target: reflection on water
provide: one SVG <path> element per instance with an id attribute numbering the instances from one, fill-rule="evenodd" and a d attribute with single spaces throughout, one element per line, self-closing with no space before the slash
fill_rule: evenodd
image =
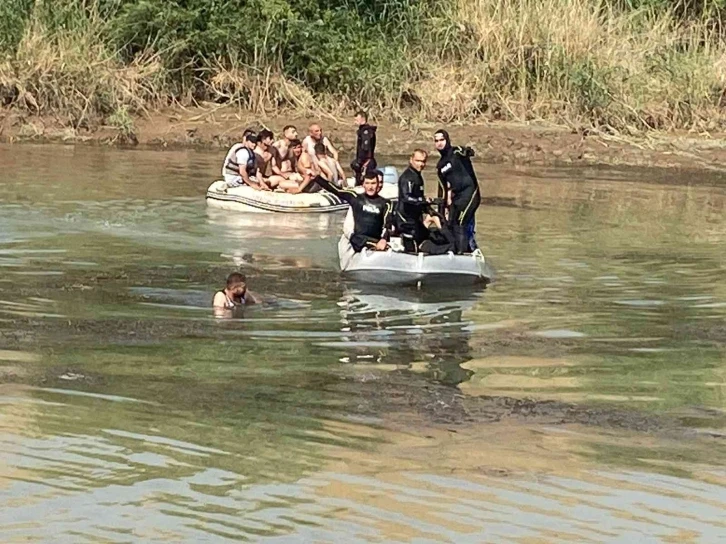
<path id="1" fill-rule="evenodd" d="M 0 445 L 4 453 L 0 479 L 2 541 L 199 541 L 272 539 L 315 542 L 420 541 L 716 542 L 725 534 L 726 398 L 726 291 L 723 287 L 726 191 L 713 180 L 662 179 L 662 172 L 532 170 L 482 166 L 487 203 L 477 216 L 481 242 L 498 271 L 498 282 L 476 293 L 453 285 L 435 292 L 379 288 L 342 281 L 335 268 L 340 216 L 235 216 L 206 209 L 202 197 L 220 157 L 207 153 L 26 146 L 0 148 L 0 160 L 7 170 L 0 188 Z M 212 294 L 236 266 L 249 275 L 249 287 L 266 300 L 232 319 L 216 320 L 210 306 Z"/>

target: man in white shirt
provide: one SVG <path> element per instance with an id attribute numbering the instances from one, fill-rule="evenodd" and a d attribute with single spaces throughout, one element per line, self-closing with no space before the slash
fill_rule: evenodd
<path id="1" fill-rule="evenodd" d="M 232 146 L 226 155 L 222 169 L 222 173 L 227 187 L 235 187 L 243 185 L 248 185 L 256 189 L 261 190 L 270 191 L 269 187 L 263 183 L 258 182 L 257 177 L 257 172 L 258 168 L 257 163 L 255 149 L 257 142 L 257 138 L 255 134 L 250 132 L 245 135 L 242 143 L 238 143 Z"/>

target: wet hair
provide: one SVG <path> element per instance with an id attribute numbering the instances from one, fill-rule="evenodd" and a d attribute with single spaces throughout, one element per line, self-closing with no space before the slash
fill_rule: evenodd
<path id="1" fill-rule="evenodd" d="M 314 145 L 314 152 L 317 154 L 326 154 L 327 152 L 325 145 L 321 142 L 320 142 Z"/>
<path id="2" fill-rule="evenodd" d="M 246 276 L 243 274 L 238 272 L 234 272 L 229 274 L 226 280 L 226 287 L 231 288 L 241 284 L 246 284 Z"/>
<path id="3" fill-rule="evenodd" d="M 257 143 L 258 139 L 257 135 L 252 131 L 245 133 L 244 140 L 247 141 L 254 143 Z"/>
<path id="4" fill-rule="evenodd" d="M 292 148 L 300 146 L 302 146 L 302 143 L 300 139 L 292 139 L 289 144 L 289 147 Z"/>
<path id="5" fill-rule="evenodd" d="M 262 129 L 258 134 L 258 141 L 260 142 L 268 138 L 274 138 L 272 131 L 266 129 Z"/>
<path id="6" fill-rule="evenodd" d="M 293 129 L 297 130 L 295 126 L 293 125 L 286 125 L 283 129 L 283 134 L 287 132 L 288 130 Z"/>
<path id="7" fill-rule="evenodd" d="M 355 116 L 359 116 L 363 118 L 367 123 L 368 120 L 368 115 L 366 111 L 362 110 L 358 110 L 355 115 Z"/>

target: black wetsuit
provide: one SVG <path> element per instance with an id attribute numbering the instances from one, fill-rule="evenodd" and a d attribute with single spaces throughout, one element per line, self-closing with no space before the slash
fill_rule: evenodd
<path id="1" fill-rule="evenodd" d="M 389 220 L 392 204 L 386 199 L 378 195 L 370 197 L 365 194 L 359 194 L 353 190 L 338 188 L 320 176 L 316 176 L 315 182 L 328 191 L 334 194 L 350 205 L 354 220 L 354 232 L 349 239 L 353 248 L 357 253 L 367 247 L 373 249 L 382 238 L 388 238 L 388 234 L 384 232 L 384 228 Z"/>
<path id="2" fill-rule="evenodd" d="M 361 185 L 366 172 L 377 168 L 377 164 L 374 157 L 376 142 L 376 126 L 366 124 L 358 126 L 357 135 L 356 155 L 350 166 L 356 175 L 356 185 Z"/>
<path id="3" fill-rule="evenodd" d="M 441 157 L 437 165 L 437 171 L 439 178 L 439 197 L 446 198 L 446 194 L 449 189 L 452 195 L 452 201 L 449 213 L 449 227 L 454 239 L 455 252 L 459 254 L 470 251 L 469 242 L 468 226 L 473 220 L 481 200 L 478 182 L 470 158 L 472 154 L 470 148 L 452 147 L 448 141 L 448 135 L 443 131 L 437 131 L 446 135 L 447 147 L 441 151 Z"/>
<path id="4" fill-rule="evenodd" d="M 394 222 L 397 231 L 400 235 L 406 252 L 413 253 L 419 252 L 421 243 L 428 238 L 428 231 L 422 221 L 424 209 L 427 205 L 424 192 L 424 181 L 420 172 L 409 166 L 400 176 L 398 182 L 398 200 Z"/>
<path id="5" fill-rule="evenodd" d="M 419 248 L 420 252 L 431 255 L 442 255 L 454 250 L 454 238 L 447 226 L 443 224 L 441 230 L 434 226 L 429 229 L 428 238 L 422 242 Z"/>

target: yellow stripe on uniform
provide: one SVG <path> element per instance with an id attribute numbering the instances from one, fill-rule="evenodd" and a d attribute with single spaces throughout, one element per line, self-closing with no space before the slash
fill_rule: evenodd
<path id="1" fill-rule="evenodd" d="M 475 190 L 469 202 L 464 210 L 460 213 L 459 218 L 459 223 L 461 224 L 465 215 L 473 202 L 474 197 L 478 194 L 479 190 Z"/>

